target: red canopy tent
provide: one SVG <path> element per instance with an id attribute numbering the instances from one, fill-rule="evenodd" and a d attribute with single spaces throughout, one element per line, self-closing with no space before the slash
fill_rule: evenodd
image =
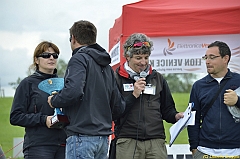
<path id="1" fill-rule="evenodd" d="M 113 46 L 120 42 L 120 62 L 113 66 L 114 69 L 121 63 L 125 62 L 125 59 L 122 54 L 122 43 L 124 43 L 127 37 L 133 33 L 137 32 L 146 34 L 150 37 L 183 36 L 188 36 L 228 34 L 237 34 L 240 38 L 240 1 L 236 0 L 200 0 L 202 1 L 194 0 L 143 0 L 138 2 L 130 4 L 124 5 L 122 8 L 122 14 L 119 18 L 115 20 L 114 26 L 109 30 L 109 50 L 113 49 Z M 240 51 L 240 44 L 239 46 L 239 53 Z"/>

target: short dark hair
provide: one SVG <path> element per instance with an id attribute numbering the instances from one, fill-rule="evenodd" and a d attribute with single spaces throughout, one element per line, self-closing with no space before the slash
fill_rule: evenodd
<path id="1" fill-rule="evenodd" d="M 82 20 L 75 22 L 71 28 L 69 29 L 70 31 L 70 36 L 72 36 L 73 35 L 77 42 L 82 45 L 86 44 L 89 45 L 94 44 L 96 43 L 97 31 L 96 27 L 90 22 L 85 20 Z"/>
<path id="2" fill-rule="evenodd" d="M 230 61 L 231 55 L 231 51 L 229 47 L 225 42 L 220 41 L 216 41 L 212 43 L 208 46 L 208 48 L 216 46 L 219 48 L 219 53 L 221 57 L 225 57 L 223 56 L 227 55 L 229 56 L 229 60 L 228 63 Z"/>

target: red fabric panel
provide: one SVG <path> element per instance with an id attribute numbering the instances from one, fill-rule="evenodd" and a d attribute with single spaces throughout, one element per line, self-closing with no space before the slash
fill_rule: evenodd
<path id="1" fill-rule="evenodd" d="M 122 15 L 115 22 L 114 26 L 110 29 L 109 34 L 109 51 L 120 39 L 121 43 L 121 54 L 120 61 L 121 64 L 125 62 L 125 59 L 122 54 L 123 50 L 122 45 L 125 41 L 127 37 L 133 33 L 140 32 L 145 34 L 150 37 L 171 36 L 186 36 L 207 35 L 230 34 L 240 34 L 240 0 L 142 0 L 142 1 L 130 4 L 125 5 L 123 6 Z M 112 67 L 116 68 L 117 66 Z"/>
<path id="2" fill-rule="evenodd" d="M 119 18 L 115 20 L 114 26 L 111 28 L 110 27 L 109 34 L 109 48 L 113 48 L 112 47 L 120 41 L 122 33 L 122 16 L 119 17 Z M 109 49 L 110 52 L 111 49 Z"/>
<path id="3" fill-rule="evenodd" d="M 210 0 L 212 1 L 206 0 L 197 1 L 193 0 L 146 0 L 140 2 L 123 6 L 122 19 L 123 17 L 123 27 L 122 31 L 124 36 L 128 36 L 135 32 L 139 32 L 147 34 L 149 36 L 178 36 L 201 35 L 228 34 L 240 33 L 240 1 L 232 0 Z"/>

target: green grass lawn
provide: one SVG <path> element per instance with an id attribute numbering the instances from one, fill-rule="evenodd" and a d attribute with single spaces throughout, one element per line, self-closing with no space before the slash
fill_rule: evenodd
<path id="1" fill-rule="evenodd" d="M 1 129 L 0 134 L 0 144 L 2 148 L 2 150 L 6 153 L 5 156 L 8 157 L 12 157 L 13 153 L 13 150 L 11 150 L 13 147 L 13 138 L 16 137 L 23 137 L 24 133 L 24 128 L 16 126 L 12 126 L 9 121 L 9 116 L 11 108 L 11 106 L 13 98 L 9 97 L 5 98 L 0 98 L 0 125 Z"/>
<path id="2" fill-rule="evenodd" d="M 182 112 L 184 112 L 188 106 L 189 98 L 189 93 L 174 93 L 172 94 L 175 102 L 177 111 Z M 185 128 L 179 135 L 176 139 L 173 144 L 188 144 L 188 140 L 187 131 Z M 165 122 L 164 123 L 166 135 L 166 140 L 168 145 L 170 140 L 169 128 L 173 125 Z"/>
<path id="3" fill-rule="evenodd" d="M 9 97 L 5 98 L 0 98 L 0 125 L 1 129 L 0 134 L 0 147 L 1 145 L 3 151 L 6 153 L 6 157 L 12 157 L 13 153 L 12 148 L 14 147 L 13 142 L 13 138 L 16 137 L 23 137 L 24 133 L 24 128 L 16 126 L 12 126 L 9 121 L 9 116 L 11 108 L 11 106 L 13 98 Z M 173 93 L 173 97 L 175 101 L 176 107 L 179 112 L 184 112 L 188 105 L 189 95 L 188 93 Z M 188 142 L 187 132 L 185 128 L 179 135 L 175 141 L 174 140 L 174 144 L 187 144 Z M 164 125 L 165 125 L 166 139 L 168 145 L 170 140 L 169 135 L 169 128 L 173 125 L 165 122 Z"/>

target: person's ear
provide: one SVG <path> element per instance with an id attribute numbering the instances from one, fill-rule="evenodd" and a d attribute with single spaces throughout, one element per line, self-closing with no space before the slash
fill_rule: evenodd
<path id="1" fill-rule="evenodd" d="M 228 63 L 229 59 L 229 55 L 225 55 L 223 58 L 226 63 Z"/>
<path id="2" fill-rule="evenodd" d="M 36 56 L 34 59 L 36 60 L 34 60 L 36 64 L 39 64 L 39 60 Z"/>
<path id="3" fill-rule="evenodd" d="M 130 61 L 130 57 L 128 55 L 126 58 L 127 63 L 128 62 Z"/>
<path id="4" fill-rule="evenodd" d="M 72 41 L 74 45 L 76 42 L 77 42 L 74 36 L 72 34 Z"/>

